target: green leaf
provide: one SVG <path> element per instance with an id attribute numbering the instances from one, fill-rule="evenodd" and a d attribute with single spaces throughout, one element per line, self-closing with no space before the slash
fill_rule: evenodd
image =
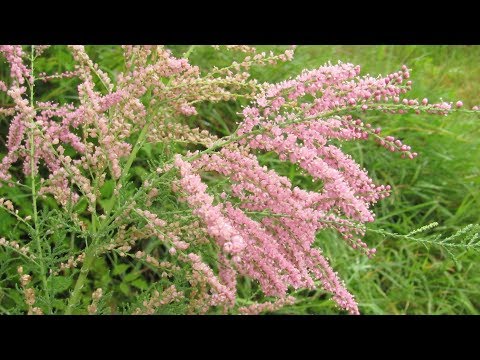
<path id="1" fill-rule="evenodd" d="M 61 293 L 65 291 L 70 288 L 72 284 L 72 280 L 71 277 L 55 276 L 53 276 L 48 278 L 48 280 L 49 286 L 53 293 L 56 294 Z"/>
<path id="2" fill-rule="evenodd" d="M 59 310 L 63 310 L 67 307 L 66 306 L 63 300 L 59 299 L 54 299 L 52 301 L 52 305 L 57 309 Z"/>
<path id="3" fill-rule="evenodd" d="M 109 208 L 113 203 L 116 199 L 114 198 L 111 198 L 107 199 L 103 199 L 99 200 L 99 204 L 101 205 L 103 209 Z"/>
<path id="4" fill-rule="evenodd" d="M 148 289 L 148 285 L 146 281 L 142 278 L 139 278 L 130 283 L 132 284 L 131 285 L 141 290 L 146 290 Z"/>
<path id="5" fill-rule="evenodd" d="M 112 197 L 115 183 L 115 181 L 111 179 L 109 180 L 107 180 L 100 189 L 100 191 L 102 198 L 104 198 L 108 199 Z"/>
<path id="6" fill-rule="evenodd" d="M 88 202 L 86 198 L 82 196 L 75 206 L 74 209 L 75 212 L 80 214 L 84 212 L 87 208 L 88 204 Z"/>
<path id="7" fill-rule="evenodd" d="M 129 267 L 129 265 L 127 264 L 119 264 L 115 266 L 112 272 L 112 275 L 118 275 L 124 273 Z"/>
<path id="8" fill-rule="evenodd" d="M 136 279 L 140 276 L 140 273 L 138 272 L 131 272 L 123 277 L 123 280 L 126 282 L 130 282 Z"/>
<path id="9" fill-rule="evenodd" d="M 134 174 L 140 177 L 143 177 L 147 172 L 147 170 L 140 166 L 137 166 L 133 167 Z"/>
<path id="10" fill-rule="evenodd" d="M 141 150 L 143 152 L 144 152 L 147 157 L 148 158 L 152 158 L 152 145 L 150 144 L 144 144 L 144 145 Z"/>
<path id="11" fill-rule="evenodd" d="M 129 296 L 130 294 L 130 287 L 125 283 L 121 283 L 119 287 L 120 290 L 124 295 Z"/>

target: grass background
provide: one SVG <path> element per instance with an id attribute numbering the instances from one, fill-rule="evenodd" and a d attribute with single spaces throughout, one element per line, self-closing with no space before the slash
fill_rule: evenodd
<path id="1" fill-rule="evenodd" d="M 420 115 L 377 115 L 368 117 L 368 121 L 383 128 L 385 134 L 392 134 L 411 146 L 420 155 L 414 160 L 403 160 L 396 154 L 390 153 L 369 142 L 344 145 L 344 149 L 366 168 L 376 182 L 392 185 L 392 195 L 375 206 L 377 221 L 368 227 L 403 234 L 435 221 L 440 224 L 435 231 L 449 235 L 467 224 L 480 222 L 480 119 L 475 115 L 457 114 L 447 117 Z M 373 232 L 367 232 L 366 243 L 378 249 L 374 259 L 368 259 L 347 247 L 334 233 L 323 232 L 318 235 L 318 242 L 359 303 L 361 312 L 367 314 L 477 314 L 480 310 L 480 253 L 457 250 L 453 257 L 440 247 L 426 247 L 414 241 L 381 236 Z M 298 46 L 294 61 L 270 68 L 256 67 L 251 74 L 261 81 L 275 82 L 296 75 L 303 69 L 312 69 L 330 61 L 352 62 L 361 66 L 363 74 L 377 75 L 396 71 L 405 63 L 412 71 L 413 90 L 408 97 L 426 97 L 432 102 L 442 99 L 449 101 L 462 100 L 467 108 L 480 103 L 480 46 Z M 198 115 L 190 120 L 192 125 L 204 127 L 220 135 L 226 135 L 235 129 L 242 103 L 224 103 L 220 104 L 201 104 Z M 322 291 L 299 291 L 296 305 L 283 308 L 279 313 L 300 314 L 334 314 L 338 312 Z M 92 58 L 113 75 L 123 65 L 121 48 L 109 46 L 91 46 L 87 49 Z M 193 63 L 205 67 L 226 65 L 233 55 L 215 52 L 210 47 L 196 47 L 190 58 Z M 72 101 L 74 80 L 62 80 L 43 87 L 43 101 L 58 97 L 62 101 Z M 73 70 L 71 56 L 63 49 L 59 47 L 48 50 L 58 56 L 57 61 L 37 65 L 49 72 Z M 261 161 L 272 164 L 284 175 L 289 176 L 294 184 L 307 188 L 314 186 L 299 174 L 292 165 L 278 163 L 273 159 L 265 156 Z M 182 54 L 188 46 L 172 46 L 175 53 Z M 13 189 L 2 187 L 0 195 L 8 197 Z M 0 133 L 5 134 L 7 124 L 2 120 Z M 1 76 L 8 76 L 6 68 L 0 66 Z M 266 49 L 283 48 L 262 46 Z"/>

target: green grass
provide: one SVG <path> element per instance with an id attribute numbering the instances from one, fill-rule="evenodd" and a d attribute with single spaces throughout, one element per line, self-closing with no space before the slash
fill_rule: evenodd
<path id="1" fill-rule="evenodd" d="M 388 236 L 382 236 L 374 231 L 379 229 L 404 234 L 435 221 L 440 225 L 430 232 L 450 235 L 467 224 L 480 222 L 480 118 L 472 115 L 458 114 L 447 117 L 420 115 L 379 115 L 368 117 L 369 121 L 382 127 L 385 134 L 392 134 L 412 146 L 419 155 L 415 160 L 403 160 L 396 154 L 390 153 L 369 142 L 344 145 L 344 149 L 367 169 L 376 182 L 392 185 L 392 196 L 375 205 L 377 221 L 369 226 L 365 242 L 378 249 L 374 259 L 369 259 L 349 248 L 332 232 L 323 232 L 318 235 L 318 242 L 359 303 L 363 314 L 476 314 L 480 312 L 480 252 L 456 250 L 453 256 L 440 246 L 427 247 L 416 241 Z M 480 46 L 298 46 L 294 61 L 271 68 L 256 67 L 252 74 L 261 81 L 275 82 L 294 76 L 304 69 L 313 69 L 330 60 L 333 64 L 339 60 L 359 64 L 363 74 L 377 75 L 395 71 L 405 64 L 412 69 L 413 90 L 409 97 L 428 97 L 431 103 L 442 99 L 449 101 L 462 100 L 467 108 L 480 103 Z M 190 121 L 220 135 L 226 135 L 235 129 L 241 103 L 203 104 L 199 107 L 199 115 Z M 322 291 L 299 291 L 297 304 L 283 309 L 278 313 L 301 314 L 334 314 L 338 312 Z M 105 47 L 88 47 L 93 60 L 98 62 L 113 75 L 122 62 L 119 48 Z M 226 64 L 230 55 L 219 54 L 206 47 L 196 47 L 190 58 L 195 65 L 208 66 Z M 64 60 L 39 65 L 48 72 L 70 70 L 71 56 L 59 47 L 47 50 L 54 51 Z M 76 80 L 63 80 L 55 83 L 55 92 L 42 91 L 48 97 L 60 97 L 60 101 L 71 101 L 73 93 L 69 90 Z M 291 178 L 292 182 L 306 188 L 314 186 L 287 164 L 279 166 L 279 172 Z M 2 223 L 0 227 L 1 234 L 12 227 L 12 223 Z M 172 48 L 178 54 L 182 54 L 188 47 L 180 46 Z M 0 197 L 15 189 L 0 188 Z M 7 124 L 1 122 L 0 133 L 5 133 Z M 1 76 L 7 76 L 5 68 L 0 66 Z M 262 160 L 267 163 L 274 160 L 265 156 Z M 0 93 L 0 103 L 5 100 Z"/>

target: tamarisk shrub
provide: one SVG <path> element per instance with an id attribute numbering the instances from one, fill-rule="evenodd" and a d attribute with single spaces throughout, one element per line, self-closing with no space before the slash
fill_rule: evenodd
<path id="1" fill-rule="evenodd" d="M 316 243 L 316 235 L 327 228 L 337 231 L 349 246 L 370 257 L 376 253 L 362 241 L 366 223 L 374 221 L 373 204 L 389 195 L 390 186 L 376 184 L 352 157 L 342 151 L 339 142 L 372 139 L 389 151 L 411 159 L 418 155 L 407 145 L 366 122 L 370 112 L 404 113 L 409 112 L 446 115 L 461 108 L 463 103 L 433 103 L 405 97 L 411 87 L 410 70 L 405 66 L 388 76 L 360 76 L 360 66 L 342 63 L 325 65 L 276 84 L 259 83 L 249 75 L 252 66 L 270 66 L 293 59 L 294 46 L 281 53 L 263 53 L 250 46 L 215 47 L 219 52 L 231 51 L 240 59 L 223 68 L 200 69 L 187 60 L 194 47 L 179 58 L 164 46 L 123 46 L 124 65 L 118 72 L 108 73 L 90 58 L 83 46 L 68 46 L 74 69 L 49 75 L 37 67 L 39 59 L 55 55 L 48 46 L 9 46 L 0 46 L 0 53 L 9 70 L 10 77 L 0 81 L 0 92 L 10 106 L 0 107 L 0 115 L 9 121 L 5 152 L 0 165 L 0 180 L 4 186 L 15 188 L 26 196 L 0 200 L 1 208 L 18 223 L 14 232 L 2 235 L 0 246 L 15 267 L 7 276 L 11 291 L 23 293 L 23 304 L 5 300 L 2 306 L 13 312 L 34 314 L 118 312 L 144 314 L 168 312 L 200 314 L 210 312 L 250 314 L 276 310 L 295 303 L 291 290 L 323 288 L 340 308 L 352 314 L 359 314 L 358 304 Z M 197 104 L 242 100 L 250 102 L 239 115 L 239 126 L 232 134 L 222 137 L 198 126 Z M 260 154 L 273 152 L 280 161 L 296 164 L 302 173 L 323 184 L 319 192 L 298 188 L 272 168 L 260 165 Z M 74 80 L 76 95 L 70 103 L 55 100 L 54 84 L 66 78 Z M 239 279 L 249 279 L 263 296 L 242 296 L 237 292 Z M 123 274 L 122 283 L 110 282 L 98 287 L 99 280 L 111 267 L 113 275 Z M 133 269 L 125 275 L 119 264 Z M 148 164 L 141 153 L 151 154 Z M 135 282 L 125 283 L 126 278 L 135 278 Z"/>

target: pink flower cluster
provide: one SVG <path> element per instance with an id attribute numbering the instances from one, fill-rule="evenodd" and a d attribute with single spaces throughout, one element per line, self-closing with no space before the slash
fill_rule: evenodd
<path id="1" fill-rule="evenodd" d="M 219 246 L 223 248 L 226 253 L 237 253 L 243 249 L 244 245 L 243 239 L 226 218 L 222 214 L 220 206 L 213 206 L 213 196 L 206 193 L 207 184 L 203 184 L 199 175 L 192 173 L 192 165 L 182 160 L 179 154 L 175 156 L 175 164 L 180 170 L 181 178 L 178 184 L 180 188 L 188 194 L 186 199 L 188 203 L 194 210 L 194 214 L 198 216 L 203 220 L 210 235 L 218 240 Z"/>
<path id="2" fill-rule="evenodd" d="M 31 173 L 30 136 L 33 132 L 34 158 L 34 171 L 38 172 L 39 166 L 45 166 L 49 174 L 41 193 L 51 193 L 63 205 L 78 199 L 80 194 L 71 192 L 71 183 L 79 187 L 79 192 L 94 201 L 99 193 L 91 193 L 91 180 L 83 173 L 89 168 L 100 174 L 108 171 L 113 179 L 118 179 L 122 176 L 121 161 L 131 154 L 132 146 L 129 141 L 144 128 L 148 126 L 147 139 L 151 142 L 161 142 L 167 136 L 177 136 L 174 132 L 168 130 L 172 116 L 196 114 L 195 104 L 201 101 L 216 101 L 234 99 L 244 87 L 248 91 L 258 88 L 255 81 L 247 84 L 248 73 L 231 69 L 202 76 L 198 67 L 190 64 L 187 59 L 174 57 L 170 50 L 162 46 L 124 46 L 126 70 L 118 74 L 115 85 L 109 75 L 90 59 L 84 47 L 80 45 L 68 46 L 75 61 L 75 69 L 61 74 L 40 74 L 35 78 L 26 64 L 29 59 L 19 45 L 1 45 L 0 52 L 10 65 L 11 83 L 0 81 L 0 91 L 6 92 L 12 99 L 15 105 L 13 109 L 0 108 L 0 114 L 13 115 L 9 131 L 7 146 L 8 152 L 0 165 L 0 180 L 11 184 L 10 168 L 18 161 L 22 161 L 25 174 Z M 25 82 L 34 83 L 34 79 L 46 81 L 63 77 L 77 77 L 82 81 L 78 86 L 79 104 L 64 104 L 35 101 L 31 106 Z M 275 58 L 285 62 L 292 57 L 285 55 L 269 56 L 263 53 L 246 62 L 248 66 Z M 63 155 L 65 150 L 70 147 L 76 151 L 75 159 Z M 35 55 L 39 57 L 48 46 L 36 46 Z M 146 105 L 143 99 L 150 90 L 150 99 Z M 94 83 L 101 82 L 101 91 Z"/>
<path id="3" fill-rule="evenodd" d="M 71 184 L 75 184 L 84 195 L 93 203 L 97 197 L 90 180 L 82 171 L 89 169 L 96 169 L 101 172 L 108 168 L 113 178 L 119 178 L 121 174 L 120 159 L 130 154 L 131 145 L 124 140 L 131 135 L 131 124 L 127 122 L 128 109 L 123 106 L 126 93 L 120 90 L 103 95 L 94 89 L 94 82 L 91 70 L 92 67 L 111 91 L 111 81 L 88 57 L 81 46 L 73 47 L 72 52 L 79 63 L 75 72 L 83 81 L 78 87 L 80 103 L 77 107 L 71 103 L 62 105 L 52 102 L 36 102 L 32 108 L 26 92 L 25 80 L 32 81 L 32 73 L 23 63 L 23 54 L 21 46 L 2 46 L 0 50 L 10 64 L 12 83 L 6 90 L 15 105 L 15 113 L 10 125 L 7 144 L 8 153 L 4 156 L 0 165 L 0 180 L 7 182 L 11 181 L 10 167 L 19 160 L 23 161 L 24 173 L 28 175 L 31 171 L 31 162 L 36 173 L 39 167 L 44 165 L 48 171 L 49 176 L 39 194 L 51 193 L 61 205 L 65 205 L 71 201 L 75 202 L 80 196 L 71 190 Z M 73 148 L 77 155 L 76 159 L 63 155 L 67 147 Z M 114 107 L 118 108 L 113 118 L 108 118 L 106 113 Z M 34 148 L 34 158 L 31 160 L 31 144 Z"/>
<path id="4" fill-rule="evenodd" d="M 374 221 L 373 204 L 389 195 L 390 186 L 377 185 L 359 165 L 335 143 L 339 141 L 365 140 L 371 137 L 388 150 L 401 152 L 403 157 L 413 158 L 418 154 L 410 152 L 411 148 L 392 136 L 381 137 L 380 129 L 353 117 L 355 112 L 377 111 L 402 112 L 411 111 L 444 114 L 452 109 L 451 103 L 429 104 L 407 99 L 400 102 L 399 97 L 411 88 L 409 70 L 403 65 L 402 70 L 384 77 L 359 76 L 360 68 L 351 64 L 334 65 L 328 64 L 315 70 L 305 71 L 297 78 L 268 86 L 243 113 L 244 119 L 235 133 L 220 151 L 191 154 L 194 160 L 191 164 L 177 156 L 175 164 L 180 170 L 179 190 L 195 214 L 205 214 L 207 208 L 214 216 L 199 215 L 207 228 L 217 222 L 222 223 L 229 235 L 235 234 L 243 239 L 244 246 L 231 257 L 220 254 L 224 271 L 219 275 L 228 273 L 224 283 L 235 284 L 235 276 L 242 275 L 257 280 L 265 295 L 285 299 L 290 289 L 315 288 L 319 282 L 338 305 L 352 314 L 360 313 L 356 302 L 315 243 L 317 231 L 328 228 L 336 229 L 352 248 L 358 249 L 372 257 L 376 250 L 370 248 L 361 240 L 365 223 Z M 323 182 L 322 190 L 318 192 L 307 191 L 293 186 L 288 179 L 259 164 L 256 151 L 275 152 L 281 160 L 296 164 L 314 179 Z M 207 185 L 201 182 L 201 172 L 215 172 L 225 177 L 230 182 L 230 192 L 222 194 L 217 205 L 213 205 L 214 196 L 207 194 Z M 223 234 L 209 232 L 220 244 L 225 241 Z"/>
<path id="5" fill-rule="evenodd" d="M 239 313 L 243 315 L 257 315 L 264 312 L 273 312 L 278 310 L 282 308 L 287 305 L 293 305 L 295 302 L 295 298 L 291 296 L 284 298 L 280 298 L 273 302 L 257 303 L 252 304 L 247 306 L 239 307 Z"/>
<path id="6" fill-rule="evenodd" d="M 247 71 L 254 65 L 266 65 L 293 59 L 293 47 L 280 54 L 257 52 L 254 47 L 233 45 L 226 47 L 244 58 L 221 69 L 215 67 L 204 72 L 184 58 L 176 58 L 169 49 L 159 46 L 124 46 L 125 69 L 112 78 L 90 59 L 83 46 L 69 46 L 76 67 L 72 72 L 36 75 L 25 63 L 26 56 L 21 46 L 3 45 L 0 49 L 10 68 L 10 80 L 0 82 L 0 89 L 13 103 L 12 108 L 0 108 L 0 115 L 11 117 L 7 142 L 7 152 L 0 164 L 0 183 L 14 184 L 10 168 L 22 164 L 24 175 L 41 174 L 39 195 L 52 195 L 64 208 L 84 197 L 88 202 L 88 211 L 120 229 L 117 236 L 133 242 L 120 246 L 109 244 L 124 256 L 132 249 L 135 239 L 156 237 L 169 246 L 164 255 L 174 257 L 190 270 L 188 278 L 193 290 L 184 294 L 191 299 L 190 309 L 203 313 L 213 306 L 231 309 L 237 306 L 237 279 L 245 276 L 255 281 L 266 296 L 275 297 L 275 301 L 241 307 L 240 313 L 256 313 L 275 310 L 292 302 L 291 290 L 322 287 L 341 308 L 352 314 L 360 313 L 356 301 L 322 252 L 317 235 L 321 230 L 332 229 L 338 232 L 348 245 L 371 257 L 376 252 L 362 241 L 366 223 L 374 221 L 373 204 L 389 195 L 390 187 L 374 183 L 366 170 L 341 149 L 341 142 L 372 139 L 386 149 L 412 159 L 418 155 L 401 140 L 382 132 L 379 128 L 361 119 L 370 112 L 447 114 L 463 106 L 462 102 L 429 104 L 428 100 L 409 99 L 404 96 L 411 87 L 410 72 L 406 66 L 388 76 L 360 76 L 360 67 L 342 63 L 325 65 L 276 84 L 259 84 Z M 162 173 L 149 175 L 130 203 L 119 195 L 137 153 L 145 142 L 164 143 L 172 157 L 162 171 L 178 170 L 179 176 L 174 180 L 173 189 L 191 213 L 180 221 L 169 222 L 163 214 L 154 213 L 154 204 L 162 195 L 155 182 Z M 252 101 L 243 110 L 240 125 L 233 134 L 221 139 L 205 130 L 193 129 L 178 119 L 197 114 L 197 103 L 234 100 L 241 96 Z M 47 81 L 63 77 L 79 77 L 78 101 L 71 104 L 37 101 L 26 89 L 35 93 L 35 80 Z M 294 164 L 322 186 L 319 191 L 309 191 L 292 185 L 289 179 L 262 165 L 257 155 L 269 152 L 280 160 Z M 102 187 L 108 179 L 114 182 L 113 209 L 107 209 L 97 202 Z M 217 253 L 217 268 L 204 260 L 196 248 L 212 240 Z M 202 178 L 206 172 L 227 180 L 223 193 L 215 193 Z M 177 145 L 186 143 L 204 146 L 205 150 L 180 156 Z M 138 250 L 139 257 L 154 265 L 163 264 L 150 255 Z M 157 295 L 146 307 L 150 313 L 160 302 Z M 48 47 L 38 47 L 31 53 L 40 56 Z M 143 190 L 146 203 L 134 203 Z M 113 220 L 108 218 L 111 212 L 125 214 Z M 137 228 L 139 216 L 147 225 Z"/>
<path id="7" fill-rule="evenodd" d="M 20 45 L 0 45 L 0 54 L 2 54 L 10 65 L 11 78 L 18 82 L 19 84 L 23 84 L 25 81 L 25 79 L 30 80 L 30 70 L 24 65 L 22 57 L 25 55 Z"/>
<path id="8" fill-rule="evenodd" d="M 287 297 L 288 288 L 316 288 L 316 280 L 320 281 L 325 289 L 333 294 L 335 301 L 352 313 L 358 313 L 357 305 L 320 251 L 312 247 L 317 230 L 331 226 L 337 216 L 326 214 L 318 205 L 321 200 L 320 194 L 296 188 L 292 190 L 289 180 L 261 166 L 253 154 L 244 154 L 224 148 L 218 153 L 211 155 L 204 155 L 190 164 L 177 157 L 176 164 L 180 169 L 182 177 L 178 185 L 196 215 L 207 209 L 215 213 L 217 217 L 203 218 L 206 228 L 220 222 L 228 229 L 230 234 L 232 230 L 243 240 L 243 245 L 230 259 L 223 257 L 221 263 L 225 269 L 220 275 L 225 284 L 233 283 L 233 273 L 247 276 L 258 281 L 267 296 Z M 207 187 L 193 171 L 215 171 L 227 177 L 232 183 L 232 196 L 241 201 L 236 206 L 228 200 L 212 207 L 213 197 L 207 193 Z M 272 216 L 266 215 L 261 222 L 255 221 L 249 217 L 248 212 L 266 212 Z M 209 233 L 220 242 L 224 241 L 222 235 Z M 349 227 L 344 231 L 352 231 Z M 224 278 L 227 273 L 229 278 Z"/>

